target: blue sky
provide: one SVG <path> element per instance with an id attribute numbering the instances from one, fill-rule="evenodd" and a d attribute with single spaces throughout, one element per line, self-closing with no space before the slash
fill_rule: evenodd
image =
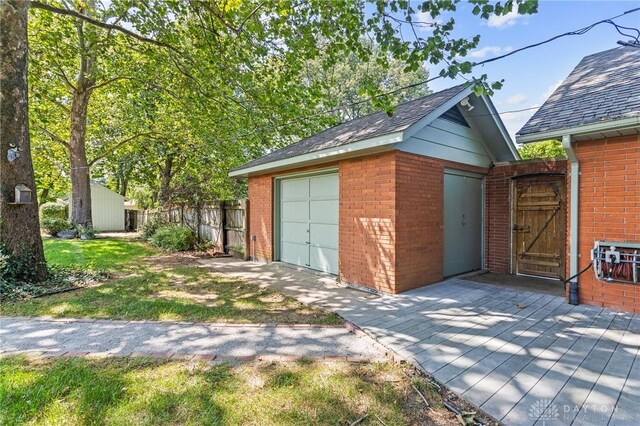
<path id="1" fill-rule="evenodd" d="M 478 75 L 486 72 L 491 80 L 505 79 L 504 87 L 492 98 L 499 112 L 540 106 L 560 82 L 565 78 L 584 56 L 617 47 L 616 41 L 626 39 L 617 33 L 614 27 L 604 24 L 583 35 L 567 37 L 511 56 L 478 69 Z M 473 53 L 471 60 L 480 61 L 551 37 L 564 32 L 578 29 L 603 19 L 612 17 L 626 11 L 640 6 L 640 1 L 561 1 L 541 0 L 537 14 L 525 16 L 512 16 L 487 22 L 471 14 L 471 5 L 461 3 L 454 15 L 456 22 L 455 36 L 464 37 L 481 34 L 479 49 Z M 536 110 L 501 115 L 512 137 Z M 614 20 L 621 25 L 640 28 L 640 11 Z M 430 88 L 435 91 L 449 87 L 457 83 L 449 79 L 439 79 L 430 83 Z M 437 75 L 439 67 L 431 69 L 431 76 Z M 423 16 L 419 19 L 426 21 L 431 19 Z"/>

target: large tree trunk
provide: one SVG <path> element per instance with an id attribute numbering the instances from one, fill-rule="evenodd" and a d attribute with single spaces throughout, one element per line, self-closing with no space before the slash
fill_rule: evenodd
<path id="1" fill-rule="evenodd" d="M 128 181 L 129 181 L 128 177 L 123 177 L 121 182 L 120 195 L 123 195 L 121 196 L 126 197 L 127 192 L 128 188 Z"/>
<path id="2" fill-rule="evenodd" d="M 28 2 L 21 0 L 0 0 L 0 241 L 12 257 L 26 261 L 25 270 L 33 273 L 33 277 L 38 280 L 46 278 L 47 273 L 39 225 L 37 200 L 34 175 L 30 149 L 28 107 L 27 62 L 28 42 L 27 33 L 28 11 Z M 20 184 L 24 185 L 33 191 L 31 204 L 13 204 L 15 187 Z M 8 151 L 16 147 L 20 156 L 11 163 L 8 158 Z"/>
<path id="3" fill-rule="evenodd" d="M 74 224 L 81 225 L 88 227 L 92 226 L 91 194 L 90 181 L 90 170 L 87 159 L 85 144 L 87 115 L 90 96 L 90 92 L 79 86 L 73 94 L 71 113 L 71 124 L 69 144 L 70 162 L 70 172 L 72 192 L 71 201 L 71 220 Z"/>
<path id="4" fill-rule="evenodd" d="M 171 181 L 173 176 L 173 172 L 174 154 L 168 154 L 165 158 L 165 160 L 162 168 L 161 185 L 158 198 L 160 207 L 169 201 L 170 197 L 170 189 Z"/>

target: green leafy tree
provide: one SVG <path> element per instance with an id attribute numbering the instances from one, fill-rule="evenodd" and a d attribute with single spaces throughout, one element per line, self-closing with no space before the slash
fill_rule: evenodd
<path id="1" fill-rule="evenodd" d="M 48 78 L 52 90 L 35 89 L 32 98 L 35 103 L 49 96 L 32 126 L 42 140 L 61 145 L 67 152 L 68 170 L 73 194 L 72 219 L 76 224 L 91 225 L 90 169 L 122 148 L 152 134 L 137 132 L 152 120 L 121 120 L 122 126 L 110 125 L 117 100 L 137 98 L 134 92 L 128 92 L 126 82 L 134 83 L 144 77 L 146 85 L 156 84 L 163 91 L 172 91 L 177 105 L 186 105 L 183 112 L 193 126 L 194 150 L 203 144 L 216 146 L 204 156 L 220 170 L 235 165 L 227 160 L 235 153 L 238 162 L 278 140 L 292 140 L 310 131 L 307 123 L 299 118 L 316 109 L 324 94 L 321 86 L 307 83 L 303 77 L 308 62 L 322 56 L 325 70 L 352 53 L 364 61 L 372 55 L 371 47 L 362 40 L 371 39 L 380 47 L 379 59 L 384 64 L 387 57 L 404 62 L 406 71 L 417 71 L 425 61 L 444 65 L 441 75 L 452 78 L 472 71 L 472 62 L 459 60 L 479 44 L 479 36 L 471 38 L 453 37 L 454 19 L 436 24 L 443 12 L 454 11 L 459 0 L 431 0 L 416 4 L 402 0 L 334 1 L 314 0 L 219 1 L 119 0 L 50 0 L 44 1 L 0 0 L 0 38 L 3 42 L 1 99 L 12 99 L 2 103 L 3 144 L 8 134 L 22 150 L 21 168 L 6 165 L 3 145 L 0 166 L 3 201 L 11 184 L 19 180 L 33 186 L 34 178 L 30 153 L 26 55 L 29 42 L 27 35 L 28 7 L 34 10 L 31 34 L 32 70 L 43 78 L 31 79 L 42 84 Z M 44 264 L 35 207 L 10 210 L 0 203 L 0 243 L 6 243 L 15 253 L 17 240 L 29 244 L 34 254 L 33 266 Z M 473 13 L 483 19 L 512 12 L 534 13 L 538 2 L 521 0 L 490 3 L 473 0 Z M 414 29 L 419 11 L 431 18 L 432 31 L 408 40 L 404 35 Z M 376 108 L 390 109 L 391 99 L 380 95 L 381 89 L 372 84 L 364 88 Z M 164 75 L 144 73 L 148 68 L 137 66 L 155 62 L 171 64 L 173 71 Z M 486 74 L 477 79 L 473 90 L 489 92 L 500 87 L 500 81 L 489 84 Z"/>
<path id="2" fill-rule="evenodd" d="M 423 63 L 415 70 L 406 70 L 406 64 L 388 54 L 382 54 L 380 47 L 373 43 L 365 41 L 372 54 L 364 59 L 353 53 L 349 54 L 342 60 L 328 67 L 323 67 L 323 58 L 319 57 L 308 62 L 307 78 L 312 82 L 321 86 L 323 92 L 322 99 L 319 105 L 320 111 L 340 107 L 336 114 L 337 121 L 344 121 L 375 112 L 377 109 L 367 99 L 371 90 L 380 90 L 384 92 L 395 92 L 387 97 L 390 104 L 397 104 L 424 96 L 430 93 L 426 82 L 430 76 Z M 404 90 L 398 90 L 408 86 L 415 86 Z"/>
<path id="3" fill-rule="evenodd" d="M 522 159 L 550 158 L 554 158 L 558 157 L 565 158 L 566 154 L 561 142 L 556 140 L 549 140 L 526 144 L 525 144 L 520 147 L 518 151 Z"/>

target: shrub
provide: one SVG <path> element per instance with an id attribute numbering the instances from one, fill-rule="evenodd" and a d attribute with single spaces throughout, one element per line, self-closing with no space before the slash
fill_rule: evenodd
<path id="1" fill-rule="evenodd" d="M 78 233 L 82 239 L 94 239 L 96 235 L 96 229 L 90 226 L 89 227 L 82 225 L 78 225 L 76 229 Z"/>
<path id="2" fill-rule="evenodd" d="M 50 203 L 45 203 L 40 206 L 40 213 L 41 219 L 68 219 L 68 207 L 65 203 L 49 202 Z"/>
<path id="3" fill-rule="evenodd" d="M 70 222 L 65 219 L 55 218 L 47 218 L 42 220 L 42 228 L 50 235 L 55 237 L 60 232 L 70 230 L 71 226 Z"/>
<path id="4" fill-rule="evenodd" d="M 185 251 L 190 250 L 194 247 L 195 239 L 194 233 L 190 229 L 176 226 L 164 226 L 157 230 L 151 239 L 152 244 L 164 249 L 174 251 Z"/>
<path id="5" fill-rule="evenodd" d="M 161 218 L 159 215 L 154 215 L 143 225 L 142 230 L 142 237 L 147 240 L 151 239 L 158 230 L 162 225 Z"/>

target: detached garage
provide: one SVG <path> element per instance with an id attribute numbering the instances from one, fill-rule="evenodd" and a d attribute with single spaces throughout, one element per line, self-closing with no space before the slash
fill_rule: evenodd
<path id="1" fill-rule="evenodd" d="M 494 164 L 518 159 L 517 152 L 489 98 L 473 94 L 469 86 L 461 85 L 397 106 L 392 116 L 379 112 L 331 128 L 250 162 L 230 173 L 232 177 L 249 179 L 251 255 L 255 260 L 278 261 L 335 275 L 344 282 L 386 292 L 397 293 L 438 281 L 444 277 L 482 268 L 485 264 L 485 177 Z"/>

